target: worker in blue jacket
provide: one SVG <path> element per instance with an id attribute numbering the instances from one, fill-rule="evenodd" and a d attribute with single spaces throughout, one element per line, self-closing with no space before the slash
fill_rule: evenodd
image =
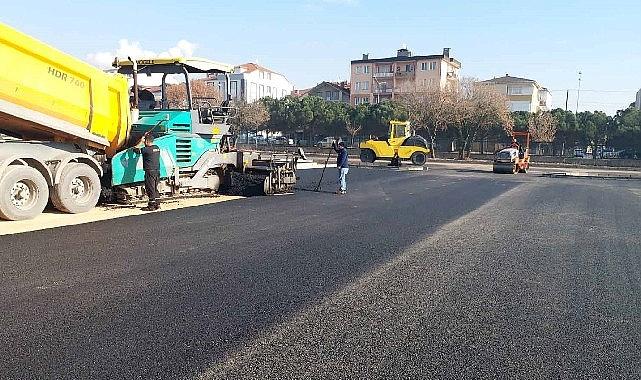
<path id="1" fill-rule="evenodd" d="M 348 157 L 348 152 L 343 141 L 339 141 L 337 145 L 335 141 L 332 145 L 332 148 L 336 151 L 337 155 L 338 181 L 340 187 L 336 194 L 346 194 L 347 190 L 346 176 L 349 170 Z"/>

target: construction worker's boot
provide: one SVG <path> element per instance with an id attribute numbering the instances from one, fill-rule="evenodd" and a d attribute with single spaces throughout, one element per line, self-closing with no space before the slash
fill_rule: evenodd
<path id="1" fill-rule="evenodd" d="M 155 203 L 151 203 L 151 201 L 148 205 L 140 209 L 143 211 L 153 211 L 157 210 Z"/>

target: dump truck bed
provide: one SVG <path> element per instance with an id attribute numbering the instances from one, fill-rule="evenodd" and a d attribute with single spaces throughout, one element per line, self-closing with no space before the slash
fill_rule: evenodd
<path id="1" fill-rule="evenodd" d="M 127 79 L 123 75 L 106 73 L 82 61 L 22 33 L 0 22 L 0 133 L 4 133 L 27 140 L 31 139 L 64 142 L 79 142 L 112 154 L 125 143 L 129 126 L 129 95 Z"/>

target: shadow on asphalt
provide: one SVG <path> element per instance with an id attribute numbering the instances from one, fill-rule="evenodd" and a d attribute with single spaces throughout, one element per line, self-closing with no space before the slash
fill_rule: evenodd
<path id="1" fill-rule="evenodd" d="M 465 173 L 481 173 L 483 174 L 494 173 L 490 170 L 472 169 L 455 169 L 456 172 Z"/>
<path id="2" fill-rule="evenodd" d="M 317 193 L 322 193 L 336 195 L 336 192 L 334 191 L 324 190 L 320 189 L 306 188 L 295 188 L 296 191 L 312 192 Z"/>

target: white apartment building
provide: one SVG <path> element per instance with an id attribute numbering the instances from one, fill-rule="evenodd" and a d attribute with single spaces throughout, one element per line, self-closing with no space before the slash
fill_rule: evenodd
<path id="1" fill-rule="evenodd" d="M 536 81 L 524 78 L 512 77 L 507 74 L 504 76 L 480 82 L 494 87 L 499 92 L 507 96 L 510 104 L 510 109 L 512 112 L 519 111 L 525 111 L 534 113 L 538 111 L 549 111 L 551 108 L 551 95 L 548 89 L 539 85 Z"/>
<path id="2" fill-rule="evenodd" d="M 637 109 L 641 110 L 641 89 L 637 92 L 636 97 L 635 105 Z"/>
<path id="3" fill-rule="evenodd" d="M 206 80 L 206 83 L 217 87 L 222 94 L 230 94 L 233 100 L 243 100 L 249 103 L 253 102 L 264 97 L 281 98 L 291 94 L 293 91 L 294 86 L 285 76 L 255 63 L 246 63 L 236 67 L 234 71 L 230 76 L 230 82 L 229 89 L 226 88 L 225 74 L 210 75 Z"/>

